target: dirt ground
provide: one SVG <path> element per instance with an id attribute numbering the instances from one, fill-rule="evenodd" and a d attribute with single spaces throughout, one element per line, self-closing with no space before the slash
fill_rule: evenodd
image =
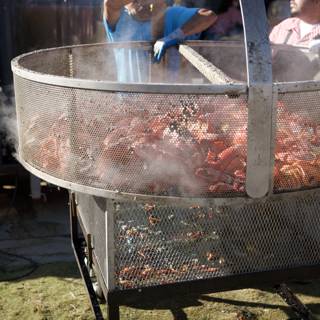
<path id="1" fill-rule="evenodd" d="M 17 195 L 7 194 L 0 194 L 0 320 L 77 319 L 94 319 L 85 289 L 72 253 L 69 236 L 67 196 L 65 192 L 53 192 L 49 190 L 46 194 L 46 201 L 30 203 L 30 199 L 21 198 Z M 121 320 L 170 320 L 174 319 L 182 320 L 280 320 L 297 319 L 292 311 L 275 292 L 272 288 L 263 288 L 259 290 L 249 289 L 206 295 L 195 296 L 187 293 L 182 297 L 176 297 L 163 301 L 145 301 L 139 304 L 120 307 Z M 312 312 L 315 319 L 320 319 L 320 281 L 290 284 L 290 287 Z M 102 305 L 104 312 L 106 308 Z"/>

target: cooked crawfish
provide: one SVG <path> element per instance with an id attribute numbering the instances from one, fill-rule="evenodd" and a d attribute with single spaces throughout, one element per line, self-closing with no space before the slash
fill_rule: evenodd
<path id="1" fill-rule="evenodd" d="M 128 107 L 125 113 L 115 111 L 113 116 L 102 114 L 100 118 L 81 109 L 72 120 L 67 114 L 61 114 L 59 118 L 51 123 L 46 115 L 47 133 L 37 123 L 42 121 L 41 115 L 31 120 L 26 131 L 26 152 L 32 152 L 36 163 L 44 169 L 62 174 L 77 170 L 77 174 L 87 174 L 102 187 L 141 193 L 150 193 L 164 195 L 190 195 L 194 196 L 218 193 L 245 192 L 247 152 L 247 109 L 245 104 L 227 103 L 215 107 L 211 105 L 198 105 L 195 100 L 177 103 L 169 112 L 160 112 L 164 107 L 136 112 L 129 111 L 134 103 L 128 99 L 124 102 Z M 320 155 L 320 124 L 307 118 L 307 112 L 291 112 L 283 102 L 278 102 L 278 123 L 275 148 L 275 164 L 274 175 L 275 187 L 279 189 L 295 189 L 318 186 L 320 182 Z M 150 213 L 149 222 L 152 226 L 160 222 L 153 213 L 154 207 L 145 206 L 145 212 Z"/>
<path id="2" fill-rule="evenodd" d="M 206 255 L 208 261 L 212 261 L 217 258 L 217 254 L 211 251 L 209 252 L 207 252 Z"/>
<path id="3" fill-rule="evenodd" d="M 144 210 L 147 212 L 152 212 L 155 208 L 156 207 L 155 204 L 149 204 L 147 202 L 144 206 Z"/>
<path id="4" fill-rule="evenodd" d="M 203 233 L 202 231 L 192 231 L 194 232 L 189 232 L 187 233 L 187 237 L 192 240 L 198 240 L 202 238 L 204 234 Z"/>
<path id="5" fill-rule="evenodd" d="M 151 225 L 153 226 L 159 223 L 160 221 L 161 223 L 161 219 L 158 217 L 152 214 L 151 213 L 148 217 L 148 220 L 150 224 Z"/>

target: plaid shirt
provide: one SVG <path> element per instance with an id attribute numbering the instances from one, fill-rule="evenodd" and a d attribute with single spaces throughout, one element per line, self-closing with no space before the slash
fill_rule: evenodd
<path id="1" fill-rule="evenodd" d="M 283 21 L 274 27 L 271 32 L 269 37 L 271 42 L 277 44 L 286 44 L 300 46 L 308 46 L 309 42 L 314 39 L 320 38 L 320 25 L 315 26 L 312 31 L 301 38 L 300 33 L 300 19 L 296 18 L 288 18 Z"/>

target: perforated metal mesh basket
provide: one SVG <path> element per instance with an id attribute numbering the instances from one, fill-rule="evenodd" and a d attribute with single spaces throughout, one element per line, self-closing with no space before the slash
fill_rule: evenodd
<path id="1" fill-rule="evenodd" d="M 219 193 L 232 194 L 243 194 L 245 190 L 246 134 L 247 118 L 247 97 L 240 87 L 227 87 L 229 96 L 223 86 L 217 94 L 210 94 L 210 90 L 205 84 L 208 80 L 182 57 L 178 57 L 181 61 L 181 70 L 174 80 L 187 76 L 186 81 L 203 81 L 204 92 L 198 95 L 199 85 L 180 85 L 178 92 L 163 84 L 154 84 L 151 92 L 136 92 L 142 91 L 155 80 L 159 80 L 156 70 L 163 70 L 161 78 L 172 79 L 172 74 L 166 74 L 170 59 L 176 60 L 177 56 L 169 56 L 162 66 L 147 64 L 150 69 L 143 84 L 131 84 L 135 92 L 103 90 L 97 90 L 44 83 L 45 81 L 35 81 L 19 75 L 19 70 L 26 68 L 36 71 L 38 77 L 49 75 L 51 80 L 59 81 L 74 77 L 75 81 L 94 79 L 94 85 L 110 84 L 116 71 L 114 63 L 114 50 L 127 50 L 98 45 L 45 51 L 22 57 L 18 62 L 15 84 L 20 137 L 20 158 L 34 168 L 55 178 L 83 186 L 106 190 L 153 195 L 193 196 L 204 197 Z M 238 160 L 238 167 L 221 169 L 219 164 L 210 168 L 209 162 L 215 163 L 220 161 L 219 153 L 238 144 L 236 150 L 230 150 Z M 136 50 L 146 52 L 147 62 L 150 63 L 149 48 L 140 44 Z M 241 177 L 237 177 L 234 173 L 239 168 Z M 213 192 L 213 186 L 218 183 L 218 189 Z M 95 79 L 104 79 L 101 83 Z M 194 90 L 188 94 L 188 89 Z"/>
<path id="2" fill-rule="evenodd" d="M 177 51 L 170 54 L 162 65 L 151 64 L 150 46 L 141 42 L 121 47 L 113 44 L 82 46 L 45 50 L 25 55 L 15 60 L 14 65 L 16 96 L 19 125 L 20 159 L 36 170 L 56 179 L 63 184 L 69 183 L 91 188 L 91 194 L 106 191 L 162 196 L 205 197 L 237 196 L 245 194 L 248 168 L 253 180 L 260 170 L 249 166 L 247 159 L 248 141 L 263 139 L 263 133 L 251 131 L 248 137 L 248 110 L 259 110 L 260 100 L 251 99 L 249 108 L 245 82 L 246 78 L 244 55 L 244 48 L 241 44 L 212 43 L 190 44 L 183 58 Z M 299 82 L 273 84 L 275 91 L 281 91 L 278 99 L 274 93 L 273 119 L 275 134 L 265 153 L 260 155 L 264 163 L 271 153 L 275 158 L 275 168 L 271 169 L 272 161 L 265 165 L 267 174 L 274 177 L 274 190 L 278 192 L 318 187 L 320 182 L 319 169 L 319 141 L 318 134 L 319 118 L 318 91 L 309 87 L 299 89 Z M 117 83 L 117 65 L 115 60 L 118 50 L 136 50 L 145 54 L 148 71 L 143 83 Z M 304 77 L 314 77 L 318 70 L 312 57 L 301 50 L 284 48 L 277 48 L 273 65 L 281 65 L 280 72 L 274 72 L 274 77 L 286 77 L 281 59 L 286 56 L 283 52 L 294 52 L 299 62 L 303 56 L 314 73 L 304 73 Z M 210 64 L 218 68 L 227 79 L 225 83 L 209 84 Z M 174 74 L 168 72 L 173 61 L 181 66 Z M 202 58 L 207 59 L 200 66 L 196 62 Z M 254 148 L 249 147 L 251 157 L 255 156 Z M 259 187 L 259 178 L 256 184 L 251 182 L 252 188 Z M 203 82 L 196 85 L 190 82 Z M 253 118 L 252 123 L 259 121 Z M 314 85 L 317 81 L 309 81 Z"/>

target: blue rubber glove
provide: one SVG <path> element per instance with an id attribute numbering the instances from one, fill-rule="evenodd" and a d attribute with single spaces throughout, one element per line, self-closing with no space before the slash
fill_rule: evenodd
<path id="1" fill-rule="evenodd" d="M 172 46 L 176 45 L 181 42 L 185 39 L 185 35 L 181 28 L 178 28 L 167 36 L 156 41 L 156 42 L 153 48 L 154 54 L 154 61 L 156 62 L 160 62 L 162 57 L 165 53 L 166 49 Z"/>

